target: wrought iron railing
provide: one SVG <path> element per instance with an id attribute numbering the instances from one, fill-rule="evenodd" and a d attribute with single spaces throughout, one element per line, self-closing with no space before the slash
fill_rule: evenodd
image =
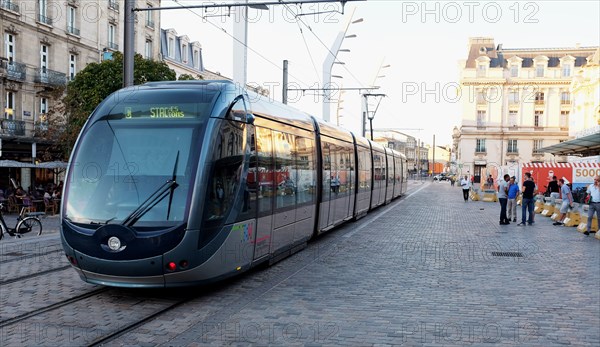
<path id="1" fill-rule="evenodd" d="M 44 68 L 37 68 L 36 73 L 34 77 L 34 82 L 56 86 L 66 85 L 67 81 L 66 74 L 52 70 Z"/>
<path id="2" fill-rule="evenodd" d="M 119 5 L 117 1 L 115 0 L 110 0 L 108 6 L 111 9 L 118 11 L 119 9 Z"/>
<path id="3" fill-rule="evenodd" d="M 9 80 L 24 82 L 26 79 L 26 65 L 22 63 L 15 62 L 1 61 L 0 66 L 6 70 L 6 78 Z"/>
<path id="4" fill-rule="evenodd" d="M 108 48 L 114 50 L 118 50 L 119 48 L 118 44 L 117 44 L 113 42 L 109 42 L 108 44 Z"/>
<path id="5" fill-rule="evenodd" d="M 70 26 L 68 26 L 67 29 L 68 33 L 78 36 L 80 36 L 80 30 L 77 28 Z"/>
<path id="6" fill-rule="evenodd" d="M 15 12 L 19 13 L 19 7 L 14 1 L 10 0 L 0 0 L 0 8 L 6 9 Z"/>
<path id="7" fill-rule="evenodd" d="M 23 121 L 16 120 L 2 119 L 0 127 L 2 134 L 17 136 L 24 136 L 25 134 L 26 127 L 26 123 Z"/>
<path id="8" fill-rule="evenodd" d="M 151 28 L 155 28 L 155 24 L 153 20 L 147 19 L 146 22 L 146 26 Z"/>
<path id="9" fill-rule="evenodd" d="M 52 18 L 50 18 L 41 14 L 39 14 L 38 17 L 38 21 L 45 24 L 50 25 L 54 24 L 53 23 Z"/>

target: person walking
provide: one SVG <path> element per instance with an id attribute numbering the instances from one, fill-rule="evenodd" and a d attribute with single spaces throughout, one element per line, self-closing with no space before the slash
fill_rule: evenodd
<path id="1" fill-rule="evenodd" d="M 471 185 L 470 180 L 469 182 L 468 176 L 465 175 L 464 178 L 461 179 L 460 184 L 462 188 L 463 196 L 465 202 L 467 202 L 468 201 L 469 193 Z"/>
<path id="2" fill-rule="evenodd" d="M 565 181 L 562 177 L 558 182 L 560 189 L 562 200 L 562 204 L 560 209 L 560 213 L 559 217 L 557 221 L 552 224 L 556 226 L 559 225 L 564 225 L 564 220 L 566 216 L 567 211 L 573 206 L 573 198 L 572 193 L 569 187 L 565 182 Z"/>
<path id="3" fill-rule="evenodd" d="M 587 190 L 589 207 L 588 212 L 587 228 L 584 234 L 588 236 L 591 229 L 594 212 L 596 215 L 597 223 L 600 227 L 600 175 L 594 176 L 594 183 L 588 186 Z"/>
<path id="4" fill-rule="evenodd" d="M 500 203 L 501 208 L 500 213 L 500 218 L 499 225 L 507 225 L 511 223 L 507 217 L 507 204 L 508 182 L 510 178 L 509 174 L 505 174 L 502 179 L 498 182 L 498 194 L 497 196 Z"/>
<path id="5" fill-rule="evenodd" d="M 520 191 L 518 184 L 516 182 L 516 177 L 512 176 L 510 179 L 507 197 L 508 198 L 507 207 L 507 215 L 508 219 L 514 222 L 518 221 L 517 220 L 517 204 L 516 199 Z"/>
<path id="6" fill-rule="evenodd" d="M 527 217 L 527 224 L 533 225 L 534 221 L 534 195 L 536 191 L 536 186 L 530 174 L 532 173 L 526 172 L 522 190 L 523 191 L 522 200 L 522 212 L 521 223 L 517 224 L 520 226 L 526 225 L 526 219 Z M 527 216 L 527 211 L 529 214 L 528 219 Z"/>
<path id="7" fill-rule="evenodd" d="M 547 189 L 548 196 L 555 198 L 555 199 L 559 197 L 560 195 L 560 188 L 556 176 L 552 176 L 552 181 L 549 182 Z"/>

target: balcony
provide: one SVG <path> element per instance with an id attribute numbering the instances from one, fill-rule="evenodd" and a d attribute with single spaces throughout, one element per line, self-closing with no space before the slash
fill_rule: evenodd
<path id="1" fill-rule="evenodd" d="M 12 0 L 0 0 L 0 8 L 14 12 L 19 13 L 19 6 Z"/>
<path id="2" fill-rule="evenodd" d="M 62 86 L 66 85 L 67 81 L 66 74 L 48 69 L 44 68 L 37 68 L 36 73 L 34 77 L 34 82 L 48 85 L 53 86 Z"/>
<path id="3" fill-rule="evenodd" d="M 478 155 L 483 155 L 487 154 L 486 148 L 476 148 L 475 150 L 475 154 Z"/>
<path id="4" fill-rule="evenodd" d="M 113 42 L 108 42 L 108 48 L 112 50 L 118 51 L 119 48 L 118 44 L 117 44 Z"/>
<path id="5" fill-rule="evenodd" d="M 153 20 L 149 19 L 147 19 L 146 22 L 146 27 L 152 28 L 153 29 L 155 28 L 155 24 Z"/>
<path id="6" fill-rule="evenodd" d="M 13 81 L 24 82 L 26 79 L 26 65 L 22 63 L 3 61 L 0 62 L 0 67 L 6 71 L 6 78 Z"/>
<path id="7" fill-rule="evenodd" d="M 3 119 L 0 126 L 0 133 L 5 135 L 18 136 L 25 136 L 26 123 L 23 121 Z"/>
<path id="8" fill-rule="evenodd" d="M 67 26 L 67 31 L 68 33 L 73 35 L 80 36 L 80 30 L 77 28 L 71 26 Z"/>
<path id="9" fill-rule="evenodd" d="M 546 129 L 542 126 L 534 126 L 534 131 L 543 131 Z"/>
<path id="10" fill-rule="evenodd" d="M 519 152 L 517 148 L 509 148 L 508 147 L 506 155 L 507 154 L 508 155 L 518 155 Z"/>
<path id="11" fill-rule="evenodd" d="M 542 99 L 536 99 L 535 101 L 535 105 L 544 105 L 545 101 Z"/>
<path id="12" fill-rule="evenodd" d="M 112 9 L 116 11 L 119 11 L 119 5 L 117 1 L 115 0 L 110 0 L 108 4 L 109 9 Z"/>
<path id="13" fill-rule="evenodd" d="M 571 100 L 567 99 L 561 99 L 561 105 L 571 105 Z"/>
<path id="14" fill-rule="evenodd" d="M 39 14 L 38 17 L 38 22 L 41 23 L 51 26 L 53 23 L 52 19 L 48 17 L 41 14 Z"/>

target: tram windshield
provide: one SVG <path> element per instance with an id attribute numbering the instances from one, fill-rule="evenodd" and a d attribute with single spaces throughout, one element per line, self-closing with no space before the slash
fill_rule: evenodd
<path id="1" fill-rule="evenodd" d="M 167 197 L 154 204 L 134 223 L 136 227 L 148 226 L 166 227 L 184 223 L 201 145 L 199 139 L 212 108 L 214 97 L 199 96 L 198 92 L 154 90 L 136 92 L 135 98 L 122 98 L 111 105 L 101 107 L 98 112 L 106 112 L 92 117 L 93 123 L 81 136 L 78 147 L 73 157 L 66 184 L 64 218 L 76 223 L 91 224 L 121 223 L 163 185 L 173 179 L 177 182 L 177 189 L 172 189 Z"/>

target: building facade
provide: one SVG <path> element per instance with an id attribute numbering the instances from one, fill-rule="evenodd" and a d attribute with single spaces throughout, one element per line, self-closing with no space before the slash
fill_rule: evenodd
<path id="1" fill-rule="evenodd" d="M 598 47 L 546 48 L 537 49 L 527 48 L 504 48 L 500 45 L 496 46 L 493 38 L 471 38 L 469 42 L 468 57 L 464 63 L 460 79 L 460 87 L 462 107 L 462 120 L 458 135 L 454 133 L 457 143 L 457 165 L 462 172 L 471 172 L 477 181 L 486 167 L 513 166 L 528 162 L 565 162 L 567 157 L 556 157 L 538 150 L 544 147 L 564 141 L 568 139 L 572 104 L 571 85 L 575 71 L 586 66 L 590 58 Z"/>
<path id="2" fill-rule="evenodd" d="M 46 114 L 55 101 L 49 97 L 54 88 L 63 86 L 89 63 L 98 62 L 123 48 L 124 1 L 112 0 L 105 1 L 95 0 L 32 0 L 28 1 L 0 0 L 0 33 L 2 40 L 0 47 L 0 106 L 1 116 L 0 139 L 0 158 L 30 163 L 36 159 L 37 152 L 47 144 L 37 142 L 34 133 L 37 127 L 44 127 Z M 159 14 L 154 11 L 136 12 L 135 33 L 135 49 L 137 53 L 158 58 L 160 46 Z M 136 1 L 136 6 L 160 7 L 160 0 Z M 20 177 L 28 177 L 30 169 L 22 168 Z M 19 176 L 19 172 L 10 174 Z"/>
<path id="3" fill-rule="evenodd" d="M 427 172 L 429 165 L 428 157 L 429 147 L 425 145 L 425 143 L 415 137 L 395 130 L 381 131 L 374 131 L 374 141 L 386 147 L 391 148 L 405 155 L 407 159 L 407 163 L 408 171 L 412 173 L 417 173 L 418 171 Z M 366 137 L 370 139 L 370 132 L 367 131 Z"/>

